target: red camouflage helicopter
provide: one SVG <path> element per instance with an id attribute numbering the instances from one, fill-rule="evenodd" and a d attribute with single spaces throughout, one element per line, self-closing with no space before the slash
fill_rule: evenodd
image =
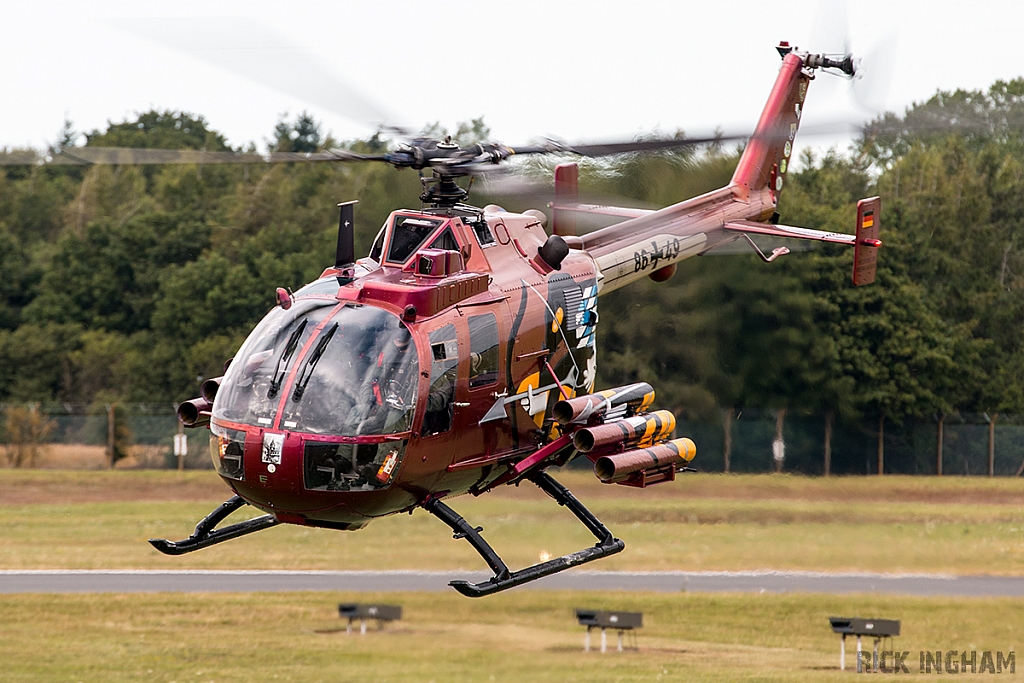
<path id="1" fill-rule="evenodd" d="M 188 426 L 210 426 L 213 464 L 235 495 L 202 520 L 187 540 L 150 540 L 160 552 L 179 555 L 283 523 L 347 530 L 360 529 L 377 517 L 423 508 L 471 543 L 495 574 L 484 583 L 450 582 L 466 596 L 486 596 L 620 551 L 625 545 L 546 470 L 584 455 L 601 481 L 639 487 L 675 480 L 697 452 L 690 438 L 672 438 L 676 418 L 668 411 L 650 411 L 655 392 L 646 382 L 595 392 L 597 303 L 599 295 L 648 276 L 657 282 L 670 278 L 679 262 L 738 240 L 746 240 L 767 263 L 789 251 L 784 246 L 764 255 L 750 235 L 823 241 L 854 246 L 854 285 L 870 284 L 875 277 L 880 211 L 878 197 L 858 204 L 855 236 L 780 225 L 777 208 L 809 84 L 820 68 L 854 75 L 853 59 L 807 53 L 781 43 L 782 68 L 728 186 L 656 211 L 580 204 L 577 199 L 575 163 L 557 167 L 551 234 L 542 212 L 509 213 L 496 206 L 473 208 L 457 179 L 480 173 L 515 154 L 575 154 L 595 156 L 705 143 L 711 140 L 659 140 L 606 145 L 507 147 L 496 143 L 461 147 L 420 137 L 378 157 L 330 150 L 311 160 L 368 160 L 433 171 L 421 198 L 429 208 L 393 211 L 365 259 L 354 258 L 352 202 L 342 205 L 335 265 L 294 294 L 278 288 L 278 304 L 251 333 L 221 376 L 204 382 L 200 398 L 181 404 L 178 417 Z M 529 479 L 574 514 L 598 539 L 594 546 L 513 572 L 474 527 L 443 502 L 449 496 L 482 492 Z M 580 237 L 574 233 L 579 213 L 609 214 L 623 221 Z M 217 528 L 233 511 L 249 504 L 268 513 L 263 516 Z"/>

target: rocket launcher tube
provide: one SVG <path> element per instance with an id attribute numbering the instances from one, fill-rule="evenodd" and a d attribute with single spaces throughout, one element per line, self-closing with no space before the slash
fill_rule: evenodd
<path id="1" fill-rule="evenodd" d="M 595 414 L 602 414 L 618 407 L 632 408 L 634 412 L 642 412 L 652 404 L 655 396 L 653 388 L 647 383 L 641 382 L 558 402 L 553 408 L 553 417 L 560 424 L 585 421 Z"/>
<path id="2" fill-rule="evenodd" d="M 205 380 L 202 384 L 200 390 L 200 397 L 212 405 L 223 379 L 223 375 Z"/>
<path id="3" fill-rule="evenodd" d="M 664 468 L 668 466 L 679 466 L 690 462 L 696 454 L 695 442 L 688 438 L 681 438 L 650 447 L 602 457 L 595 462 L 595 475 L 604 483 L 614 483 L 627 479 L 631 475 L 637 472 Z"/>
<path id="4" fill-rule="evenodd" d="M 641 447 L 646 447 L 669 436 L 675 428 L 676 420 L 671 411 L 661 410 L 646 414 L 612 421 L 602 425 L 598 425 L 581 429 L 574 434 L 574 447 L 581 452 L 588 453 L 599 448 L 621 444 L 637 444 Z"/>
<path id="5" fill-rule="evenodd" d="M 186 427 L 201 427 L 209 424 L 212 408 L 212 404 L 208 401 L 202 398 L 198 398 L 183 402 L 177 407 L 177 414 L 180 422 Z"/>

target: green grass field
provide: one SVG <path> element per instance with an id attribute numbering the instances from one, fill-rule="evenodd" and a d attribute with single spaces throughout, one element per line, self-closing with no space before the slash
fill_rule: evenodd
<path id="1" fill-rule="evenodd" d="M 475 601 L 450 592 L 369 595 L 332 593 L 196 594 L 0 595 L 0 678 L 4 683 L 153 681 L 161 683 L 411 681 L 417 682 L 790 681 L 840 680 L 838 642 L 827 626 L 828 615 L 900 618 L 904 632 L 894 645 L 911 653 L 906 664 L 916 675 L 919 650 L 1016 651 L 1021 646 L 1024 600 L 806 595 L 734 595 L 549 592 L 523 588 Z M 815 479 L 792 476 L 695 476 L 644 491 L 598 484 L 588 473 L 570 472 L 558 476 L 627 542 L 626 552 L 590 566 L 595 569 L 680 570 L 786 569 L 937 572 L 1024 575 L 1024 482 L 1010 479 L 896 477 Z M 379 520 L 360 532 L 348 533 L 284 526 L 180 558 L 163 557 L 144 542 L 149 536 L 185 537 L 200 517 L 225 498 L 228 490 L 209 472 L 89 472 L 0 470 L 0 569 L 91 568 L 483 569 L 481 560 L 439 522 L 423 512 Z M 451 500 L 516 567 L 537 561 L 539 552 L 562 553 L 594 542 L 572 517 L 531 486 Z M 574 607 L 644 611 L 636 652 L 583 653 L 583 633 L 571 614 Z M 381 632 L 347 635 L 335 607 L 342 601 L 380 601 L 404 605 L 405 618 Z"/>
<path id="2" fill-rule="evenodd" d="M 163 683 L 250 682 L 497 682 L 516 683 L 635 681 L 801 681 L 846 680 L 853 673 L 838 671 L 838 638 L 828 629 L 828 615 L 869 615 L 903 619 L 903 632 L 894 645 L 911 653 L 906 666 L 917 675 L 919 650 L 1020 651 L 1023 600 L 934 599 L 851 596 L 593 594 L 519 590 L 480 600 L 468 600 L 452 593 L 367 595 L 312 593 L 173 595 L 21 595 L 0 597 L 2 679 L 5 683 L 150 681 Z M 642 611 L 645 622 L 637 637 L 638 650 L 583 653 L 584 629 L 575 624 L 574 607 Z M 384 601 L 404 605 L 404 620 L 363 636 L 346 634 L 335 608 L 340 601 Z M 996 679 L 1017 680 L 1024 668 Z"/>
<path id="3" fill-rule="evenodd" d="M 607 570 L 723 570 L 770 569 L 1024 575 L 1024 481 L 1013 479 L 906 477 L 809 478 L 794 476 L 695 475 L 646 490 L 600 484 L 583 471 L 558 475 L 626 544 L 625 552 L 590 566 Z M 447 528 L 424 511 L 382 519 L 357 532 L 338 532 L 285 525 L 183 557 L 163 557 L 145 542 L 150 537 L 182 538 L 229 492 L 211 472 L 80 472 L 0 470 L 0 569 L 72 568 L 447 569 L 484 569 L 482 562 L 466 543 L 453 540 Z M 530 485 L 503 488 L 478 498 L 465 496 L 449 501 L 453 508 L 485 529 L 485 536 L 514 567 L 536 562 L 541 553 L 562 554 L 594 543 L 578 521 Z"/>

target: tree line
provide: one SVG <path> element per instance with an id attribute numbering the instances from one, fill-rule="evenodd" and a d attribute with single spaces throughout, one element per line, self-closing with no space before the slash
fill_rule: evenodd
<path id="1" fill-rule="evenodd" d="M 876 284 L 855 289 L 850 283 L 853 250 L 827 245 L 765 264 L 750 254 L 708 255 L 684 262 L 668 283 L 644 282 L 602 298 L 599 331 L 599 385 L 610 386 L 644 378 L 658 388 L 660 404 L 684 417 L 726 423 L 745 408 L 771 409 L 857 423 L 882 432 L 886 424 L 955 412 L 1024 414 L 1024 82 L 1021 78 L 980 91 L 941 92 L 901 114 L 878 117 L 848 151 L 804 156 L 781 194 L 779 211 L 785 224 L 852 233 L 856 200 L 876 194 L 882 196 L 882 247 Z M 195 166 L 4 167 L 0 183 L 0 402 L 102 403 L 176 401 L 195 396 L 198 378 L 214 376 L 273 303 L 276 286 L 296 288 L 318 276 L 334 254 L 336 202 L 358 198 L 356 247 L 364 253 L 391 209 L 419 207 L 417 174 L 373 164 Z M 582 191 L 663 206 L 727 183 L 740 151 L 713 147 L 697 151 L 634 155 L 582 166 Z M 227 142 L 200 115 L 154 110 L 84 135 L 86 146 L 228 150 Z M 326 137 L 311 116 L 303 115 L 277 125 L 270 144 L 281 151 L 309 151 L 337 145 L 372 154 L 387 148 L 380 136 L 345 142 Z M 480 119 L 458 127 L 463 141 L 488 137 L 487 127 Z M 515 209 L 522 200 L 487 197 L 474 188 L 475 203 L 497 201 Z M 535 161 L 522 170 L 549 179 L 550 164 Z M 69 127 L 55 146 L 72 147 L 79 138 Z"/>
<path id="2" fill-rule="evenodd" d="M 882 199 L 882 237 L 877 282 L 859 289 L 851 286 L 852 250 L 830 245 L 764 265 L 751 256 L 705 257 L 686 262 L 668 288 L 647 282 L 641 292 L 614 292 L 601 303 L 626 310 L 605 321 L 602 371 L 607 382 L 655 375 L 666 400 L 688 413 L 726 420 L 745 406 L 819 414 L 826 420 L 857 421 L 882 436 L 886 424 L 958 412 L 995 414 L 1024 412 L 1024 295 L 1024 79 L 996 83 L 987 91 L 940 93 L 899 116 L 888 114 L 872 122 L 848 153 L 829 152 L 819 159 L 805 153 L 798 172 L 789 176 L 780 200 L 781 223 L 853 233 L 856 200 L 878 194 Z M 656 203 L 665 197 L 666 167 L 662 164 L 630 166 L 628 185 L 648 192 L 644 198 Z M 730 175 L 735 158 L 699 159 L 691 165 L 706 167 L 707 188 L 721 184 Z"/>

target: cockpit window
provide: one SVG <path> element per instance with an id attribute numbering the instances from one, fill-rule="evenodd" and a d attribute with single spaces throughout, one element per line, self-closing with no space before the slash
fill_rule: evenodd
<path id="1" fill-rule="evenodd" d="M 392 485 L 404 456 L 406 439 L 390 436 L 409 432 L 415 412 L 419 366 L 416 345 L 408 328 L 393 314 L 371 306 L 347 305 L 339 308 L 337 303 L 310 298 L 296 300 L 291 309 L 275 308 L 250 335 L 231 364 L 218 391 L 213 410 L 215 440 L 210 446 L 221 475 L 239 480 L 244 476 L 243 461 L 245 434 L 228 429 L 217 421 L 329 436 L 379 437 L 371 443 L 329 443 L 307 442 L 304 447 L 304 481 L 306 488 L 324 490 L 369 490 Z"/>
<path id="2" fill-rule="evenodd" d="M 276 307 L 251 334 L 229 368 L 216 397 L 213 414 L 215 419 L 262 427 L 273 427 L 283 396 L 284 402 L 279 428 L 317 434 L 349 436 L 393 434 L 410 430 L 415 405 L 418 364 L 416 349 L 409 330 L 394 315 L 376 307 L 347 305 L 339 310 L 330 320 L 324 321 L 336 303 L 315 299 L 300 299 L 287 311 Z M 323 327 L 313 346 L 307 343 L 318 326 Z"/>
<path id="3" fill-rule="evenodd" d="M 337 277 L 332 276 L 317 280 L 304 286 L 295 292 L 294 296 L 298 297 L 314 295 L 336 295 L 340 286 Z"/>
<path id="4" fill-rule="evenodd" d="M 424 435 L 431 435 L 448 431 L 452 427 L 455 388 L 459 353 L 457 337 L 455 327 L 449 324 L 431 333 L 430 337 L 432 364 L 430 376 L 430 386 L 423 424 Z"/>
<path id="5" fill-rule="evenodd" d="M 392 482 L 404 457 L 407 441 L 351 444 L 306 442 L 303 452 L 304 484 L 307 489 L 336 491 L 341 490 L 363 491 L 386 487 Z"/>
<path id="6" fill-rule="evenodd" d="M 369 258 L 378 263 L 380 262 L 383 246 L 384 239 L 386 232 L 387 224 L 385 224 L 379 231 L 375 237 L 369 254 Z"/>
<path id="7" fill-rule="evenodd" d="M 469 385 L 471 389 L 489 385 L 498 381 L 498 329 L 495 315 L 491 313 L 485 313 L 477 316 L 470 316 L 468 320 L 469 326 L 471 351 Z"/>
<path id="8" fill-rule="evenodd" d="M 398 215 L 394 217 L 387 257 L 386 261 L 390 263 L 403 264 L 416 251 L 423 245 L 436 228 L 442 224 L 444 220 Z"/>
<path id="9" fill-rule="evenodd" d="M 486 221 L 481 218 L 477 220 L 469 223 L 474 231 L 481 246 L 484 247 L 495 244 L 495 239 Z"/>
<path id="10" fill-rule="evenodd" d="M 415 345 L 408 329 L 393 315 L 383 310 L 366 306 L 346 306 L 333 319 L 324 334 L 336 324 L 337 328 L 316 364 L 298 401 L 291 394 L 285 404 L 282 416 L 282 428 L 310 433 L 350 436 L 391 434 L 410 430 L 414 411 L 419 367 Z"/>
<path id="11" fill-rule="evenodd" d="M 263 427 L 272 426 L 285 378 L 300 354 L 303 347 L 318 325 L 337 303 L 318 299 L 297 300 L 288 310 L 278 307 L 273 309 L 253 331 L 236 355 L 223 380 L 214 405 L 214 418 Z"/>
<path id="12" fill-rule="evenodd" d="M 454 251 L 459 251 L 459 247 L 456 241 L 452 230 L 448 228 L 435 238 L 429 248 Z"/>

